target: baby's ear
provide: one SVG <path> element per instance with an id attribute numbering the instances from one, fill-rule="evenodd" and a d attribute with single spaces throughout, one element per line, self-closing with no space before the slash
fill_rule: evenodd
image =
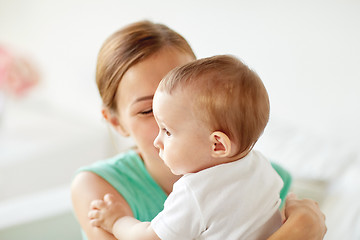
<path id="1" fill-rule="evenodd" d="M 118 116 L 113 113 L 108 109 L 107 108 L 103 108 L 102 110 L 102 114 L 105 120 L 113 126 L 115 130 L 121 134 L 122 136 L 127 137 L 129 136 L 129 134 L 123 126 L 120 121 Z"/>
<path id="2" fill-rule="evenodd" d="M 219 131 L 215 131 L 210 135 L 210 139 L 212 146 L 212 154 L 211 152 L 212 157 L 217 158 L 225 157 L 229 157 L 231 154 L 232 149 L 232 145 L 229 137 L 224 133 Z"/>

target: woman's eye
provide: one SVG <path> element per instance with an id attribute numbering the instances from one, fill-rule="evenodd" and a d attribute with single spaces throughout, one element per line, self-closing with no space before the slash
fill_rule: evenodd
<path id="1" fill-rule="evenodd" d="M 151 109 L 148 110 L 140 112 L 141 115 L 147 115 L 152 114 L 153 110 Z"/>

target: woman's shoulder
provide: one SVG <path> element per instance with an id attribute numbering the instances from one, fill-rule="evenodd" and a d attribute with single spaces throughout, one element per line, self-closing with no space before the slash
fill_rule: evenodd
<path id="1" fill-rule="evenodd" d="M 84 166 L 77 171 L 75 178 L 80 178 L 79 175 L 85 175 L 86 177 L 95 178 L 100 177 L 108 183 L 119 192 L 125 195 L 128 193 L 131 195 L 135 192 L 142 192 L 149 189 L 154 192 L 157 191 L 163 193 L 162 189 L 158 185 L 149 173 L 146 168 L 142 159 L 137 151 L 132 149 L 114 156 L 114 157 L 96 162 L 88 166 Z"/>
<path id="2" fill-rule="evenodd" d="M 79 198 L 84 194 L 89 195 L 88 199 L 93 199 L 102 198 L 106 192 L 121 195 L 130 207 L 133 213 L 135 218 L 144 221 L 150 221 L 162 208 L 167 195 L 156 182 L 147 171 L 142 159 L 136 150 L 129 150 L 111 158 L 99 161 L 91 165 L 80 168 L 73 180 L 72 189 L 74 199 Z"/>
<path id="3" fill-rule="evenodd" d="M 74 188 L 76 193 L 83 189 L 88 189 L 85 191 L 92 192 L 90 191 L 97 192 L 99 191 L 96 189 L 101 189 L 106 188 L 108 193 L 111 190 L 116 189 L 118 193 L 120 188 L 127 184 L 127 182 L 131 180 L 129 176 L 132 176 L 132 178 L 137 175 L 142 175 L 146 170 L 143 163 L 141 158 L 136 150 L 130 149 L 114 156 L 110 158 L 98 161 L 94 163 L 80 168 L 76 171 L 72 181 L 72 188 Z"/>
<path id="4" fill-rule="evenodd" d="M 94 228 L 89 225 L 89 220 L 87 216 L 89 209 L 90 204 L 92 200 L 98 199 L 102 199 L 105 194 L 111 193 L 116 199 L 116 201 L 122 203 L 123 210 L 127 211 L 130 216 L 132 215 L 132 210 L 128 203 L 122 194 L 115 189 L 110 182 L 98 175 L 93 172 L 87 171 L 81 171 L 76 174 L 71 184 L 71 196 L 73 207 L 74 212 L 77 217 L 79 222 L 87 236 L 92 236 L 91 239 L 99 239 L 103 238 L 108 235 L 105 232 L 97 230 L 95 232 Z"/>
<path id="5" fill-rule="evenodd" d="M 139 170 L 145 170 L 143 167 L 143 162 L 136 150 L 130 149 L 114 156 L 106 159 L 100 160 L 90 165 L 84 166 L 80 168 L 76 171 L 76 175 L 77 174 L 81 172 L 92 172 L 97 174 L 103 172 L 113 172 L 115 171 L 117 173 L 122 172 L 126 172 L 130 169 Z"/>
<path id="6" fill-rule="evenodd" d="M 114 187 L 117 188 L 124 184 L 126 185 L 128 181 L 133 182 L 136 178 L 136 182 L 142 182 L 137 178 L 142 178 L 141 176 L 148 174 L 143 162 L 137 151 L 131 149 L 123 152 L 114 156 L 110 158 L 98 161 L 90 165 L 79 168 L 75 173 L 74 179 L 88 178 L 93 179 L 98 182 L 97 179 L 101 178 Z"/>

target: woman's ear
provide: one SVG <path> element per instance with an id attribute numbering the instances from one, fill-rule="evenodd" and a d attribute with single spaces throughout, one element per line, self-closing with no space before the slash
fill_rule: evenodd
<path id="1" fill-rule="evenodd" d="M 211 152 L 212 157 L 218 158 L 221 157 L 227 157 L 231 156 L 232 150 L 232 145 L 230 140 L 228 136 L 224 133 L 219 131 L 215 131 L 210 135 L 210 139 L 212 146 L 212 154 Z"/>
<path id="2" fill-rule="evenodd" d="M 109 123 L 110 123 L 113 128 L 123 136 L 128 138 L 129 134 L 125 129 L 119 120 L 118 116 L 117 116 L 108 109 L 107 108 L 103 108 L 102 110 L 102 114 L 105 120 Z"/>

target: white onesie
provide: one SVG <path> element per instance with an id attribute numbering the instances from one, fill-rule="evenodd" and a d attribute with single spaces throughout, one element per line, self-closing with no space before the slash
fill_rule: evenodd
<path id="1" fill-rule="evenodd" d="M 228 239 L 232 240 L 241 239 L 247 240 L 266 239 L 281 226 L 281 217 L 278 209 L 281 202 L 279 194 L 283 184 L 282 180 L 266 158 L 259 152 L 253 150 L 242 159 L 233 162 L 219 165 L 194 173 L 187 174 L 182 177 L 174 184 L 173 191 L 164 203 L 164 210 L 157 215 L 151 223 L 154 230 L 161 239 L 168 240 L 204 239 L 211 240 L 217 240 Z"/>

